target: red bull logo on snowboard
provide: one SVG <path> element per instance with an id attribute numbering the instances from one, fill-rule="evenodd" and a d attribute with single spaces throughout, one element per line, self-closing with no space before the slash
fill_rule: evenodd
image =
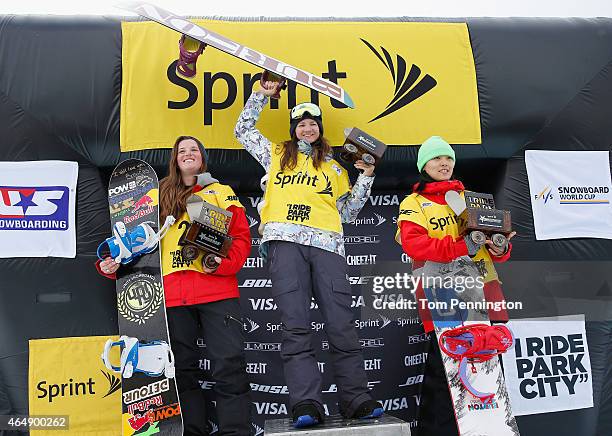
<path id="1" fill-rule="evenodd" d="M 0 230 L 55 230 L 64 231 L 69 229 L 69 189 L 65 186 L 41 187 L 24 187 L 0 186 Z"/>
<path id="2" fill-rule="evenodd" d="M 146 208 L 144 209 L 149 208 L 153 206 L 154 202 L 152 198 L 148 195 L 145 195 L 138 200 L 138 201 L 133 204 L 133 210 L 131 211 L 135 212 L 141 209 Z"/>

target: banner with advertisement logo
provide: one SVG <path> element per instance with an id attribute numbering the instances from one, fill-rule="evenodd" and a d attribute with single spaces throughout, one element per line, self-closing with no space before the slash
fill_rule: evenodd
<path id="1" fill-rule="evenodd" d="M 85 434 L 99 436 L 115 436 L 121 433 L 121 379 L 119 375 L 108 370 L 103 363 L 101 357 L 108 336 L 96 336 L 92 337 L 76 337 L 33 340 L 29 340 L 29 416 L 68 416 L 68 430 L 71 435 Z M 56 435 L 58 430 L 51 429 L 31 430 L 32 436 Z M 111 350 L 111 361 L 119 362 L 119 350 Z M 119 337 L 109 337 L 116 341 Z"/>
<path id="2" fill-rule="evenodd" d="M 610 203 L 612 199 L 612 186 L 610 170 L 610 153 L 606 151 L 558 151 L 530 150 L 525 152 L 525 160 L 527 171 L 536 239 L 541 240 L 587 237 L 612 239 L 612 207 Z"/>
<path id="3" fill-rule="evenodd" d="M 298 102 L 311 100 L 321 105 L 328 139 L 335 145 L 344 143 L 343 128 L 356 126 L 388 144 L 418 145 L 434 133 L 442 136 L 451 143 L 480 144 L 481 138 L 478 96 L 474 62 L 468 29 L 465 23 L 390 22 L 233 22 L 197 19 L 195 23 L 262 52 L 339 84 L 350 94 L 356 105 L 354 110 L 304 87 L 291 84 L 278 101 L 272 101 L 262 116 L 258 128 L 272 141 L 279 142 L 288 138 L 288 110 Z M 200 138 L 209 148 L 241 148 L 233 134 L 236 121 L 253 88 L 257 90 L 261 69 L 210 47 L 199 57 L 196 76 L 189 80 L 177 75 L 175 70 L 180 34 L 153 22 L 123 22 L 122 29 L 121 151 L 129 151 L 171 147 L 177 136 L 187 134 Z"/>
<path id="4" fill-rule="evenodd" d="M 65 161 L 30 161 L 28 162 L 0 162 L 0 258 L 27 257 L 59 257 L 74 258 L 76 254 L 76 230 L 75 217 L 76 187 L 78 175 L 78 163 Z"/>
<path id="5" fill-rule="evenodd" d="M 510 321 L 507 325 L 514 335 L 515 346 L 502 355 L 507 386 L 514 414 L 518 416 L 578 409 L 593 407 L 592 374 L 585 327 L 584 315 L 552 318 L 527 319 Z"/>

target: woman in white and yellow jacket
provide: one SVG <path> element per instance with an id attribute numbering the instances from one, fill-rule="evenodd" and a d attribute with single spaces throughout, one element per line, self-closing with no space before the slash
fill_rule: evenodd
<path id="1" fill-rule="evenodd" d="M 246 149 L 264 168 L 269 176 L 260 217 L 263 225 L 262 252 L 266 258 L 272 281 L 272 294 L 280 312 L 283 325 L 281 354 L 295 427 L 306 427 L 322 422 L 325 415 L 322 400 L 322 376 L 317 366 L 310 321 L 311 295 L 316 300 L 324 320 L 330 347 L 330 355 L 338 388 L 340 410 L 343 415 L 350 418 L 368 418 L 380 416 L 383 412 L 382 406 L 371 398 L 359 340 L 353 322 L 351 287 L 347 279 L 342 223 L 354 221 L 369 196 L 373 180 L 373 166 L 358 160 L 354 166 L 362 171 L 351 190 L 346 170 L 331 157 L 331 147 L 323 135 L 322 113 L 319 107 L 311 103 L 301 103 L 290 111 L 290 139 L 280 144 L 273 144 L 256 129 L 255 125 L 269 97 L 277 92 L 276 82 L 266 82 L 262 88 L 250 96 L 239 118 L 235 131 L 236 136 Z"/>

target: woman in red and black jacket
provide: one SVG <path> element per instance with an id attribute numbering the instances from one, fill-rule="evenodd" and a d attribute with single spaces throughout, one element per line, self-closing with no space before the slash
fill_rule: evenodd
<path id="1" fill-rule="evenodd" d="M 243 265 L 251 249 L 250 232 L 244 209 L 231 187 L 221 184 L 207 172 L 207 154 L 201 142 L 194 137 L 182 136 L 175 141 L 169 164 L 168 176 L 160 181 L 160 217 L 163 222 L 169 214 L 178 218 L 161 241 L 162 270 L 169 331 L 176 368 L 176 376 L 186 435 L 209 435 L 204 395 L 199 383 L 201 372 L 197 365 L 201 355 L 196 343 L 199 337 L 204 338 L 212 365 L 212 376 L 215 382 L 216 408 L 220 435 L 251 435 L 251 413 L 250 386 L 246 371 L 242 315 L 239 303 L 239 293 L 236 275 Z M 183 258 L 178 243 L 182 230 L 177 227 L 183 221 L 189 221 L 186 209 L 186 201 L 193 193 L 204 201 L 233 213 L 228 233 L 233 239 L 227 258 L 215 257 L 216 268 L 208 268 L 202 264 L 202 255 L 191 262 Z M 119 266 L 109 257 L 96 265 L 102 274 L 113 278 Z"/>
<path id="2" fill-rule="evenodd" d="M 455 163 L 455 152 L 448 143 L 438 136 L 432 136 L 419 147 L 417 165 L 420 175 L 420 181 L 414 187 L 413 192 L 400 203 L 396 239 L 400 243 L 405 253 L 409 255 L 413 263 L 413 270 L 422 267 L 426 261 L 448 263 L 462 256 L 468 256 L 478 265 L 483 277 L 485 299 L 490 302 L 503 301 L 503 295 L 493 262 L 503 262 L 509 259 L 512 247 L 509 243 L 504 250 L 497 248 L 489 238 L 483 245 L 479 245 L 463 234 L 461 222 L 444 198 L 447 192 L 453 191 L 462 196 L 465 189 L 461 182 L 453 178 L 453 171 Z M 437 341 L 433 336 L 426 344 L 427 359 L 424 379 L 421 385 L 421 401 L 417 417 L 420 435 L 458 435 L 455 416 Z M 433 325 L 429 311 L 422 310 L 419 302 L 418 307 L 426 334 L 433 332 Z M 489 310 L 490 321 L 507 321 L 507 312 L 497 311 Z M 417 288 L 417 299 L 421 302 L 425 298 L 422 287 Z M 508 240 L 514 236 L 514 232 L 509 235 Z"/>

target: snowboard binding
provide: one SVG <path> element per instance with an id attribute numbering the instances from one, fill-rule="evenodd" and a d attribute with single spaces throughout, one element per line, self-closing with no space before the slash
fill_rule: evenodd
<path id="1" fill-rule="evenodd" d="M 145 222 L 140 224 L 130 231 L 128 231 L 124 223 L 120 222 L 115 223 L 113 230 L 113 236 L 108 238 L 98 246 L 97 255 L 100 260 L 104 259 L 102 252 L 105 243 L 110 251 L 110 255 L 116 263 L 127 264 L 139 257 L 155 250 L 159 242 L 163 237 L 168 229 L 175 221 L 174 216 L 168 216 L 161 230 L 157 234 L 149 224 Z"/>
<path id="2" fill-rule="evenodd" d="M 101 357 L 106 367 L 110 370 L 121 374 L 122 378 L 131 378 L 134 373 L 142 373 L 148 376 L 157 377 L 163 375 L 168 378 L 175 378 L 174 356 L 170 347 L 165 341 L 152 341 L 148 343 L 141 342 L 136 338 L 125 336 L 121 336 L 116 343 L 110 338 L 106 343 Z M 120 366 L 114 366 L 110 361 L 109 356 L 111 349 L 116 346 L 120 347 Z"/>
<path id="3" fill-rule="evenodd" d="M 187 78 L 193 78 L 196 74 L 196 66 L 197 60 L 207 46 L 205 43 L 198 41 L 183 34 L 179 42 L 179 57 L 176 68 L 177 73 Z"/>
<path id="4" fill-rule="evenodd" d="M 469 381 L 467 375 L 467 367 L 468 363 L 472 365 L 472 371 L 475 372 L 474 363 L 480 363 L 485 362 L 506 351 L 514 345 L 514 338 L 512 333 L 507 327 L 499 325 L 493 326 L 485 324 L 472 324 L 444 331 L 439 338 L 439 344 L 441 351 L 459 362 L 459 373 L 461 381 L 465 389 L 484 403 L 491 403 L 494 397 L 494 393 L 486 393 L 476 390 Z"/>

